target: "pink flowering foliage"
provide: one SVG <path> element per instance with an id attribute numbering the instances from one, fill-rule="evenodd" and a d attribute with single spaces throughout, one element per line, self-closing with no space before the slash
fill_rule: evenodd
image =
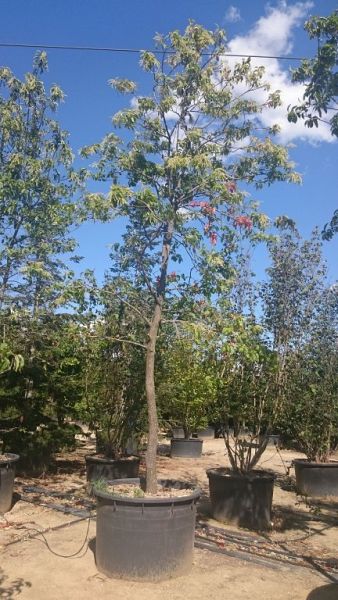
<path id="1" fill-rule="evenodd" d="M 215 232 L 211 232 L 209 238 L 211 242 L 212 245 L 216 245 L 217 241 L 217 233 Z"/>
<path id="2" fill-rule="evenodd" d="M 234 224 L 239 227 L 243 227 L 248 230 L 250 231 L 252 229 L 253 225 L 253 224 L 252 220 L 248 217 L 244 215 L 241 215 L 234 218 Z"/>

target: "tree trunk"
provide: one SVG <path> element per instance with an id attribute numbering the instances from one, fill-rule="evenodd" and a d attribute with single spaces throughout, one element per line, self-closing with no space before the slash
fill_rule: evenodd
<path id="1" fill-rule="evenodd" d="M 160 305 L 156 304 L 152 321 L 149 329 L 146 356 L 146 391 L 148 414 L 148 440 L 146 456 L 146 490 L 150 493 L 156 493 L 157 489 L 157 474 L 156 465 L 158 434 L 158 422 L 155 389 L 155 379 L 154 375 L 156 342 L 160 323 L 162 310 Z"/>
<path id="2" fill-rule="evenodd" d="M 156 298 L 153 315 L 150 324 L 148 335 L 146 357 L 146 369 L 145 378 L 148 415 L 148 442 L 146 456 L 146 492 L 154 494 L 157 490 L 157 476 L 156 463 L 158 436 L 158 423 L 156 399 L 155 386 L 155 359 L 156 343 L 162 314 L 166 282 L 169 257 L 174 228 L 174 222 L 168 222 L 163 239 L 160 276 L 158 281 Z"/>

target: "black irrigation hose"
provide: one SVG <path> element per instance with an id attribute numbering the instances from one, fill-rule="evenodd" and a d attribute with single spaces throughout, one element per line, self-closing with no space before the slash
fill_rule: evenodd
<path id="1" fill-rule="evenodd" d="M 45 544 L 49 551 L 53 554 L 59 557 L 66 558 L 80 558 L 84 555 L 79 556 L 85 546 L 88 539 L 89 530 L 91 521 L 93 518 L 91 514 L 89 516 L 83 517 L 76 520 L 49 528 L 42 531 L 32 527 L 27 528 L 22 526 L 17 529 L 24 529 L 29 532 L 29 531 L 33 531 L 37 532 L 33 535 L 29 535 L 27 539 L 36 539 L 40 534 L 44 540 L 38 540 Z M 81 546 L 76 552 L 69 555 L 65 555 L 60 553 L 55 552 L 50 546 L 48 541 L 45 536 L 45 533 L 57 531 L 88 519 L 88 521 L 86 533 L 84 541 Z M 4 547 L 7 547 L 23 541 L 26 541 L 24 537 L 12 541 L 4 545 Z"/>
<path id="2" fill-rule="evenodd" d="M 204 526 L 208 533 L 228 542 L 237 543 L 252 549 L 246 550 L 229 551 L 218 546 L 220 539 L 216 540 L 201 536 L 197 533 L 196 537 L 200 540 L 199 544 L 204 544 L 204 547 L 222 553 L 230 555 L 229 552 L 235 552 L 234 556 L 241 558 L 244 560 L 250 560 L 248 556 L 254 557 L 252 562 L 263 562 L 270 565 L 270 561 L 278 562 L 286 566 L 290 566 L 296 568 L 300 567 L 313 569 L 319 572 L 331 581 L 336 583 L 338 580 L 338 573 L 331 575 L 320 563 L 323 559 L 314 559 L 308 556 L 298 555 L 292 552 L 271 548 L 272 549 L 263 548 L 263 551 L 272 552 L 274 555 L 265 556 L 252 550 L 254 543 L 263 545 L 269 543 L 274 545 L 275 543 L 246 535 L 229 533 L 217 527 Z M 216 546 L 217 550 L 209 546 L 213 544 Z M 203 529 L 203 526 L 199 529 Z"/>
<path id="3" fill-rule="evenodd" d="M 39 506 L 60 512 L 64 514 L 70 514 L 74 516 L 80 516 L 78 517 L 88 518 L 93 509 L 94 508 L 89 508 L 89 510 L 83 509 L 74 509 L 64 505 L 45 502 L 38 502 L 21 496 L 21 500 L 24 502 Z"/>
<path id="4" fill-rule="evenodd" d="M 272 568 L 277 569 L 277 562 L 285 566 L 296 568 L 302 567 L 314 569 L 331 581 L 337 583 L 338 576 L 332 575 L 320 564 L 321 559 L 316 560 L 308 556 L 298 555 L 293 552 L 274 548 L 275 543 L 267 539 L 261 539 L 255 536 L 240 533 L 228 532 L 221 528 L 198 523 L 195 535 L 195 547 L 202 549 L 206 549 L 214 552 Z M 52 554 L 64 558 L 82 558 L 81 553 L 87 543 L 91 520 L 95 519 L 91 502 L 84 499 L 83 503 L 90 506 L 90 512 L 76 520 L 43 531 L 33 528 L 26 528 L 26 530 L 37 532 L 29 539 L 34 539 L 41 535 L 43 539 L 41 540 Z M 49 531 L 55 531 L 80 522 L 88 519 L 87 529 L 84 541 L 78 551 L 69 555 L 58 553 L 51 548 L 44 534 Z M 72 514 L 76 516 L 83 515 L 85 509 L 72 509 L 59 504 L 41 503 L 21 497 L 22 501 L 60 511 L 66 514 Z M 56 492 L 28 486 L 27 491 L 53 497 L 68 498 L 71 493 Z M 216 537 L 234 544 L 240 544 L 251 549 L 229 550 L 219 546 L 219 539 L 212 539 Z M 273 552 L 274 556 L 264 556 L 258 552 L 252 551 L 253 544 L 257 544 L 257 550 L 260 546 L 264 552 Z M 21 538 L 5 544 L 5 547 L 25 540 Z M 200 535 L 204 530 L 210 537 Z M 272 545 L 272 548 L 267 548 L 266 545 Z"/>
<path id="5" fill-rule="evenodd" d="M 260 559 L 255 557 L 250 554 L 237 551 L 224 549 L 213 545 L 207 541 L 201 541 L 200 536 L 196 536 L 197 538 L 195 541 L 194 546 L 200 549 L 207 550 L 217 553 L 235 558 L 238 558 L 245 561 L 262 566 L 266 566 L 275 570 L 279 570 L 279 566 L 268 559 Z"/>

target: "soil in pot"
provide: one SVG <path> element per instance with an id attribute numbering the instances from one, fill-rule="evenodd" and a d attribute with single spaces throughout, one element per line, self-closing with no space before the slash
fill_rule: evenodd
<path id="1" fill-rule="evenodd" d="M 254 470 L 246 474 L 238 474 L 228 469 L 222 468 L 210 469 L 206 472 L 209 479 L 209 485 L 212 515 L 216 520 L 255 530 L 264 530 L 271 528 L 271 516 L 274 480 L 274 475 L 265 471 Z"/>
<path id="2" fill-rule="evenodd" d="M 171 441 L 171 457 L 192 458 L 197 458 L 201 456 L 202 452 L 203 440 L 197 438 L 185 439 L 179 439 L 173 438 Z"/>
<path id="3" fill-rule="evenodd" d="M 190 569 L 192 564 L 196 513 L 196 503 L 200 495 L 200 491 L 191 489 L 187 494 L 187 485 L 182 492 L 175 490 L 175 494 L 137 497 L 122 495 L 118 493 L 109 494 L 105 491 L 94 489 L 97 500 L 97 517 L 96 562 L 98 570 L 110 577 L 116 577 L 133 580 L 160 580 L 182 575 Z M 130 479 L 129 480 L 109 482 L 112 486 L 136 485 L 139 490 L 140 480 Z M 166 492 L 178 482 L 165 482 Z"/>
<path id="4" fill-rule="evenodd" d="M 128 456 L 115 459 L 108 458 L 102 455 L 87 455 L 85 458 L 86 463 L 87 481 L 91 481 L 103 479 L 108 480 L 133 478 L 138 477 L 139 471 L 140 458 L 137 456 Z"/>
<path id="5" fill-rule="evenodd" d="M 16 463 L 19 459 L 18 455 L 10 453 L 0 455 L 0 514 L 6 513 L 10 510 L 12 503 L 13 492 L 15 473 L 15 467 Z"/>
<path id="6" fill-rule="evenodd" d="M 313 497 L 338 497 L 338 461 L 332 461 L 323 463 L 319 463 L 305 460 L 297 459 L 294 463 L 296 479 L 296 487 L 299 494 L 307 495 Z"/>

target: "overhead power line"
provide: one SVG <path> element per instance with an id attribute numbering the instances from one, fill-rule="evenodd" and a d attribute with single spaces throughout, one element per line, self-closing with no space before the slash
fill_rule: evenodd
<path id="1" fill-rule="evenodd" d="M 120 48 L 106 47 L 84 46 L 63 45 L 41 44 L 10 43 L 0 42 L 0 47 L 7 48 L 23 48 L 46 49 L 51 49 L 69 51 L 101 52 L 118 53 L 127 53 L 138 54 L 142 52 L 147 51 L 157 54 L 173 54 L 175 51 L 165 50 L 150 50 L 131 48 Z M 226 53 L 222 53 L 222 56 L 228 57 L 243 58 L 275 59 L 290 61 L 301 61 L 305 59 L 304 57 L 269 55 L 244 54 Z M 213 54 L 206 52 L 200 54 L 203 56 L 210 56 Z"/>

